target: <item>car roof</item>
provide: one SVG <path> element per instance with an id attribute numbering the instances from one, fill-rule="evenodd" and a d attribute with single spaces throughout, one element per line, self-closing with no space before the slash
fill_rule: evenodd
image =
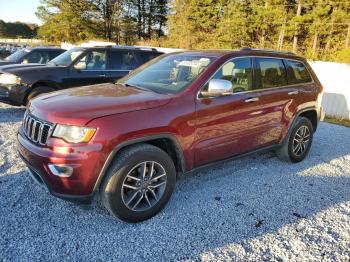
<path id="1" fill-rule="evenodd" d="M 104 49 L 117 50 L 128 50 L 145 51 L 163 53 L 155 48 L 139 46 L 133 46 L 115 45 L 110 45 L 108 46 L 100 46 L 78 47 L 76 48 L 91 49 L 101 49 L 106 50 Z"/>
<path id="2" fill-rule="evenodd" d="M 24 49 L 32 51 L 33 50 L 64 50 L 65 52 L 65 49 L 57 47 L 26 47 L 28 48 L 24 48 Z"/>
<path id="3" fill-rule="evenodd" d="M 261 49 L 245 48 L 241 48 L 243 49 L 235 50 L 228 50 L 224 49 L 214 50 L 199 50 L 181 51 L 173 53 L 171 54 L 179 54 L 184 53 L 188 55 L 202 55 L 212 57 L 216 57 L 218 58 L 228 55 L 247 56 L 259 56 L 272 57 L 290 59 L 304 60 L 304 58 L 299 56 L 294 53 L 290 52 L 279 51 L 270 49 Z"/>

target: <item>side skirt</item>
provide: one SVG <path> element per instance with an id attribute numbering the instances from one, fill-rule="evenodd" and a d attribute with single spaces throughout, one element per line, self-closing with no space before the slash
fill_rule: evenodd
<path id="1" fill-rule="evenodd" d="M 211 163 L 203 165 L 203 166 L 196 167 L 193 169 L 189 171 L 187 171 L 181 174 L 182 175 L 186 175 L 196 173 L 206 169 L 215 167 L 223 164 L 230 161 L 241 158 L 258 153 L 262 153 L 272 151 L 278 149 L 280 145 L 274 145 L 270 146 L 264 147 L 253 151 L 238 155 L 228 158 Z"/>

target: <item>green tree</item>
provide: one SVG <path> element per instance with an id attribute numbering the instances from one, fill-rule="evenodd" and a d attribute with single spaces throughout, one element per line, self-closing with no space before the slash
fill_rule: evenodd
<path id="1" fill-rule="evenodd" d="M 21 23 L 22 22 L 18 22 L 10 23 L 12 22 L 7 23 L 1 20 L 0 21 L 0 36 L 2 37 L 15 38 L 32 38 L 36 36 L 36 33 L 37 25 Z"/>
<path id="2" fill-rule="evenodd" d="M 101 26 L 101 22 L 97 20 L 93 20 L 97 8 L 90 0 L 42 0 L 42 5 L 38 7 L 37 15 L 43 22 L 43 26 L 41 26 L 38 32 L 39 35 L 49 41 L 54 42 L 59 42 L 64 41 L 75 42 L 85 40 L 89 38 L 100 36 L 101 32 L 97 29 Z"/>
<path id="3" fill-rule="evenodd" d="M 227 3 L 223 11 L 222 16 L 220 20 L 217 25 L 216 32 L 216 37 L 219 44 L 216 46 L 219 48 L 230 48 L 232 49 L 240 47 L 249 46 L 251 42 L 249 31 L 248 29 L 249 25 L 249 19 L 251 12 L 250 3 L 247 1 L 243 1 L 235 0 Z"/>
<path id="4" fill-rule="evenodd" d="M 193 0 L 174 0 L 170 2 L 172 7 L 168 19 L 168 25 L 169 33 L 167 43 L 171 47 L 190 48 L 237 48 L 245 46 L 260 48 L 271 48 L 281 50 L 293 50 L 299 54 L 316 59 L 332 59 L 350 61 L 349 53 L 350 41 L 350 3 L 346 1 L 322 0 L 215 0 L 205 0 L 201 1 Z"/>
<path id="5" fill-rule="evenodd" d="M 0 37 L 6 37 L 6 23 L 2 20 L 0 20 Z"/>
<path id="6" fill-rule="evenodd" d="M 76 42 L 85 40 L 89 38 L 102 38 L 115 42 L 119 44 L 123 41 L 129 43 L 139 40 L 158 38 L 164 35 L 164 28 L 166 24 L 168 9 L 168 5 L 166 0 L 70 0 L 42 0 L 42 4 L 37 11 L 37 16 L 43 21 L 43 25 L 39 31 L 39 35 L 50 41 L 56 42 L 63 41 Z"/>
<path id="7" fill-rule="evenodd" d="M 169 19 L 169 41 L 180 41 L 180 47 L 185 48 L 208 48 L 213 47 L 213 44 L 217 44 L 215 37 L 216 29 L 222 15 L 225 4 L 225 0 L 191 0 L 187 1 L 181 0 L 174 0 L 173 5 Z"/>
<path id="8" fill-rule="evenodd" d="M 168 42 L 170 47 L 174 47 L 191 49 L 194 44 L 194 37 L 192 33 L 194 30 L 194 23 L 196 22 L 190 19 L 191 15 L 189 7 L 190 3 L 185 0 L 174 0 L 172 3 L 172 7 L 170 13 L 168 17 L 168 27 L 169 31 L 168 38 Z"/>

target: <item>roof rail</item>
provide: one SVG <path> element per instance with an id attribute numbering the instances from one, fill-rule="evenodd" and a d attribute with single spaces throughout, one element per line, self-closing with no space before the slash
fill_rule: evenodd
<path id="1" fill-rule="evenodd" d="M 125 49 L 141 50 L 152 51 L 159 51 L 155 48 L 143 46 L 135 46 L 119 45 L 95 45 L 91 47 L 97 48 L 101 47 L 108 48 Z"/>
<path id="2" fill-rule="evenodd" d="M 255 48 L 243 47 L 245 48 L 241 48 L 240 51 L 250 51 L 265 52 L 276 53 L 285 54 L 296 55 L 295 53 L 288 51 L 281 51 L 270 49 L 259 49 Z"/>

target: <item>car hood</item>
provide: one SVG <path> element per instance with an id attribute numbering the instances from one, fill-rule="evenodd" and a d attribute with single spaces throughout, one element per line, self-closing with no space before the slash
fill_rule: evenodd
<path id="1" fill-rule="evenodd" d="M 0 65 L 0 73 L 11 72 L 12 74 L 13 70 L 12 72 L 13 69 L 24 68 L 29 68 L 41 66 L 46 66 L 43 64 L 33 64 L 35 63 L 31 64 L 10 64 L 2 66 L 1 67 L 1 62 Z"/>
<path id="2" fill-rule="evenodd" d="M 59 123 L 71 125 L 84 125 L 93 119 L 109 115 L 117 114 L 159 107 L 168 103 L 171 99 L 170 95 L 156 93 L 152 91 L 129 87 L 125 87 L 121 85 L 108 83 L 69 89 L 62 91 L 51 93 L 32 100 L 31 105 L 29 109 L 32 114 L 40 119 L 55 123 Z"/>

